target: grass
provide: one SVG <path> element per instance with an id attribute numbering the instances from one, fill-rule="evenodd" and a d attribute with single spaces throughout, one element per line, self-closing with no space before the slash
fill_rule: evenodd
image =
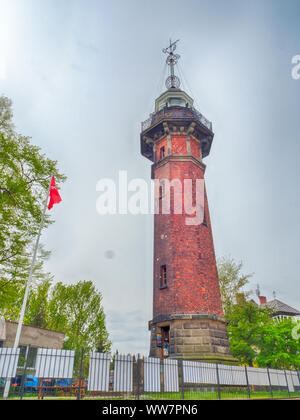
<path id="1" fill-rule="evenodd" d="M 218 392 L 213 390 L 191 390 L 186 389 L 184 393 L 184 400 L 218 400 L 219 398 Z M 179 400 L 183 400 L 182 392 L 173 392 L 169 393 L 165 392 L 160 393 L 145 393 L 140 395 L 140 400 L 151 400 L 155 401 L 164 400 L 174 401 Z M 137 399 L 136 395 L 132 394 L 116 395 L 115 397 L 113 394 L 104 396 L 98 395 L 86 394 L 84 398 L 86 400 L 105 400 L 109 401 L 124 400 L 135 400 Z M 221 392 L 221 400 L 231 400 L 242 399 L 247 400 L 249 397 L 247 390 L 229 390 L 222 389 Z M 272 399 L 270 392 L 263 390 L 254 392 L 251 389 L 251 399 Z M 43 399 L 46 400 L 76 400 L 76 395 L 45 395 Z M 287 391 L 273 390 L 273 399 L 289 398 L 289 395 Z M 24 393 L 23 398 L 25 400 L 38 400 L 38 393 Z M 290 394 L 291 398 L 300 398 L 300 390 Z M 17 393 L 9 395 L 9 399 L 14 400 L 20 399 L 20 397 Z"/>

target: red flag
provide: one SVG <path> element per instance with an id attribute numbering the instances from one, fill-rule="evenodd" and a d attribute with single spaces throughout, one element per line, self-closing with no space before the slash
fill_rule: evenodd
<path id="1" fill-rule="evenodd" d="M 48 207 L 49 210 L 52 209 L 53 205 L 58 203 L 62 201 L 62 200 L 57 189 L 54 176 L 53 176 L 51 181 L 50 190 L 50 199 Z"/>

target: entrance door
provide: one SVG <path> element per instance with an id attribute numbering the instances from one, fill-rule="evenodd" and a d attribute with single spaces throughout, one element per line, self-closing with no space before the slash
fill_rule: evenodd
<path id="1" fill-rule="evenodd" d="M 169 356 L 169 352 L 170 332 L 170 327 L 168 326 L 166 326 L 161 328 L 162 336 L 162 357 L 165 358 Z"/>

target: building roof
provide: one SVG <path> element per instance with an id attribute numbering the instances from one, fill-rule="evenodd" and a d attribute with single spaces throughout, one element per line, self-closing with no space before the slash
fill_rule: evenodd
<path id="1" fill-rule="evenodd" d="M 261 306 L 272 308 L 275 314 L 281 314 L 295 316 L 300 316 L 300 312 L 297 310 L 286 304 L 276 299 L 273 300 L 265 303 Z"/>
<path id="2" fill-rule="evenodd" d="M 47 328 L 40 327 L 27 324 L 24 324 L 23 322 L 22 326 L 28 327 L 41 330 L 49 331 L 64 335 L 66 333 L 59 331 Z M 5 320 L 6 323 L 9 323 L 18 325 L 18 322 L 9 320 Z"/>

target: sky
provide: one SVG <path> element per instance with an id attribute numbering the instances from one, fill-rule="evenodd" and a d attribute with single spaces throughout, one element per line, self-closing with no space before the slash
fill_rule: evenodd
<path id="1" fill-rule="evenodd" d="M 150 181 L 152 163 L 140 155 L 140 124 L 154 109 L 155 98 L 164 91 L 165 59 L 162 49 L 168 45 L 170 39 L 180 39 L 177 50 L 181 56 L 182 88 L 194 98 L 197 109 L 212 121 L 215 136 L 210 155 L 206 160 L 206 181 L 216 253 L 217 257 L 230 256 L 237 262 L 243 261 L 243 273 L 253 273 L 249 286 L 254 291 L 259 283 L 261 294 L 272 300 L 274 290 L 278 299 L 300 310 L 299 289 L 300 267 L 299 239 L 300 235 L 299 157 L 300 147 L 300 81 L 292 78 L 292 58 L 300 53 L 300 4 L 298 0 L 190 0 L 184 1 L 130 0 L 0 0 L 0 93 L 13 99 L 15 124 L 18 132 L 32 137 L 32 143 L 39 146 L 48 157 L 58 161 L 60 170 L 69 178 L 60 190 L 63 201 L 52 210 L 55 222 L 42 236 L 43 243 L 52 253 L 46 267 L 58 280 L 70 284 L 82 280 L 92 280 L 102 294 L 108 329 L 115 351 L 148 355 L 150 340 L 147 323 L 152 317 L 153 236 L 153 215 L 99 215 L 96 211 L 97 181 L 103 178 L 118 180 L 119 170 L 127 170 L 129 179 L 140 178 Z"/>

